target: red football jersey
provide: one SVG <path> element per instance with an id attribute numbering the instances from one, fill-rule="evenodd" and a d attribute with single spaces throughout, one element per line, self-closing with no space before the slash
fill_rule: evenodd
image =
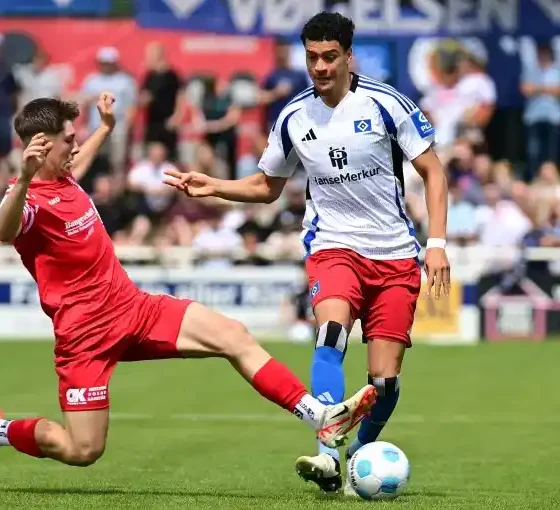
<path id="1" fill-rule="evenodd" d="M 105 229 L 93 202 L 87 194 L 71 176 L 52 181 L 32 181 L 28 190 L 22 221 L 22 230 L 14 242 L 14 246 L 20 255 L 23 263 L 37 283 L 42 308 L 53 321 L 57 337 L 69 335 L 104 322 L 119 308 L 123 309 L 140 291 L 129 278 L 115 254 L 112 242 Z"/>

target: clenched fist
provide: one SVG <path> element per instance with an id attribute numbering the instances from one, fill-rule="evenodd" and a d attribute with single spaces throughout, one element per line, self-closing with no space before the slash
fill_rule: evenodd
<path id="1" fill-rule="evenodd" d="M 22 159 L 23 164 L 21 173 L 21 177 L 30 182 L 45 162 L 47 156 L 53 145 L 47 138 L 44 133 L 37 133 L 31 140 L 23 152 Z"/>
<path id="2" fill-rule="evenodd" d="M 112 131 L 116 122 L 113 111 L 112 106 L 115 101 L 115 98 L 113 94 L 109 92 L 103 92 L 100 96 L 97 105 L 97 109 L 99 113 L 102 123 Z"/>

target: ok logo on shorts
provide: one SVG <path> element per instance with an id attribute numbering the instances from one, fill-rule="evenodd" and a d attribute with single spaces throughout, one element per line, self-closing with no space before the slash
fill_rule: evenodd
<path id="1" fill-rule="evenodd" d="M 87 388 L 74 389 L 72 388 L 67 390 L 66 395 L 66 399 L 68 404 L 79 404 L 86 403 L 85 392 Z"/>

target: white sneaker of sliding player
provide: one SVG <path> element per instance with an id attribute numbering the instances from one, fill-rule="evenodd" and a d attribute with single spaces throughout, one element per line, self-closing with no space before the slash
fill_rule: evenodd
<path id="1" fill-rule="evenodd" d="M 319 429 L 317 432 L 317 438 L 326 446 L 330 448 L 336 448 L 344 444 L 347 433 L 359 424 L 374 404 L 377 397 L 377 393 L 375 387 L 371 385 L 366 385 L 354 395 L 342 403 L 326 407 Z"/>
<path id="2" fill-rule="evenodd" d="M 340 464 L 334 457 L 326 453 L 322 453 L 316 456 L 302 456 L 297 459 L 295 465 L 298 475 L 307 482 L 315 482 L 321 490 L 328 493 L 336 492 L 341 488 L 342 484 Z"/>

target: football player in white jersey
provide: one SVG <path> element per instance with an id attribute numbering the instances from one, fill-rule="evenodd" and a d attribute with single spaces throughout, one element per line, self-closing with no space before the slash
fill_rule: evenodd
<path id="1" fill-rule="evenodd" d="M 432 147 L 435 141 L 434 129 L 416 105 L 407 97 L 383 83 L 350 72 L 354 23 L 340 14 L 323 12 L 311 18 L 302 30 L 301 39 L 306 51 L 307 66 L 314 85 L 293 98 L 280 114 L 271 132 L 256 174 L 239 180 L 220 180 L 195 172 L 183 174 L 170 172 L 169 184 L 194 197 L 215 196 L 232 201 L 269 203 L 278 199 L 286 182 L 298 165 L 303 165 L 308 175 L 307 208 L 303 226 L 302 241 L 305 247 L 310 294 L 317 323 L 317 334 L 311 372 L 313 395 L 325 402 L 341 402 L 344 394 L 343 362 L 349 333 L 356 319 L 360 319 L 364 338 L 368 346 L 368 378 L 377 390 L 377 401 L 370 414 L 361 424 L 357 437 L 347 450 L 347 459 L 364 444 L 376 440 L 396 406 L 400 391 L 400 372 L 405 349 L 411 345 L 410 333 L 421 284 L 421 272 L 417 256 L 419 249 L 412 223 L 405 214 L 404 201 L 403 159 L 410 160 L 425 182 L 429 220 L 429 237 L 424 261 L 428 292 L 434 289 L 436 300 L 450 292 L 450 270 L 446 252 L 447 185 L 444 170 Z M 321 447 L 318 455 L 297 458 L 296 469 L 303 479 L 317 483 L 323 491 L 338 491 L 342 485 L 338 450 Z M 344 492 L 353 493 L 348 483 Z"/>

